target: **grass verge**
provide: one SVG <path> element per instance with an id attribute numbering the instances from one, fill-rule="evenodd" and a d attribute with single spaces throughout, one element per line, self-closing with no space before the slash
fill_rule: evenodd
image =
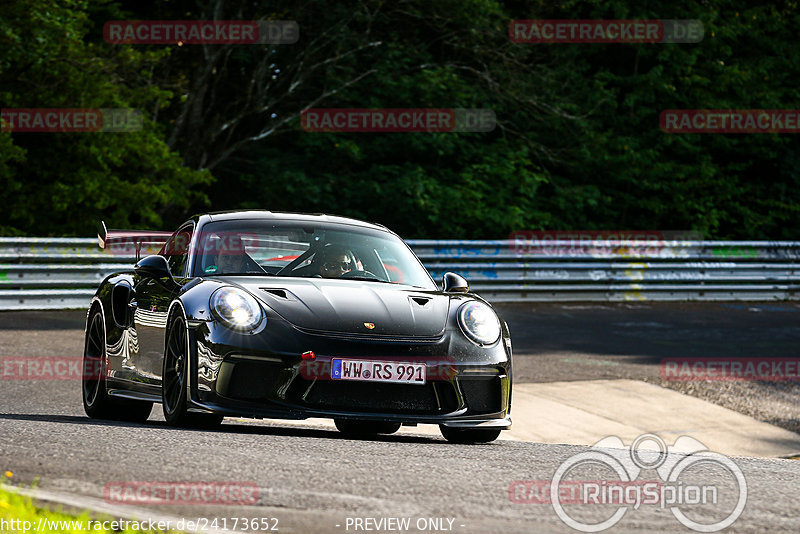
<path id="1" fill-rule="evenodd" d="M 86 512 L 76 515 L 59 510 L 50 510 L 36 504 L 31 498 L 8 490 L 3 484 L 3 478 L 10 478 L 10 473 L 6 472 L 5 477 L 0 474 L 0 534 L 11 533 L 37 534 L 60 533 L 90 533 L 94 534 L 115 533 L 137 534 L 144 533 L 160 533 L 165 531 L 141 529 L 146 528 L 147 522 L 115 519 Z"/>

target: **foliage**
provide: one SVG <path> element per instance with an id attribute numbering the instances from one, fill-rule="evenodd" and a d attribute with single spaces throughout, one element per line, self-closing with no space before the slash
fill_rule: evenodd
<path id="1" fill-rule="evenodd" d="M 185 167 L 179 154 L 168 149 L 159 126 L 147 118 L 142 131 L 121 133 L 3 133 L 0 137 L 0 186 L 4 199 L 0 227 L 7 233 L 90 235 L 102 217 L 118 225 L 162 225 L 164 215 L 177 211 L 180 219 L 189 205 L 206 198 L 197 187 L 210 182 L 210 174 Z M 86 39 L 90 24 L 88 2 L 80 0 L 62 1 L 49 0 L 37 1 L 35 7 L 25 0 L 7 0 L 0 9 L 0 45 L 4 49 L 0 65 L 0 100 L 3 108 L 115 108 L 156 109 L 169 93 L 150 84 L 149 70 L 165 56 L 166 51 L 115 49 Z"/>
<path id="2" fill-rule="evenodd" d="M 0 9 L 0 97 L 3 107 L 132 107 L 146 111 L 145 129 L 136 133 L 44 134 L 0 133 L 0 187 L 6 202 L 0 218 L 0 233 L 89 234 L 100 217 L 114 227 L 170 227 L 194 210 L 248 208 L 336 213 L 381 222 L 406 237 L 453 238 L 501 238 L 518 229 L 633 229 L 698 230 L 710 237 L 795 239 L 800 228 L 798 136 L 770 134 L 667 134 L 658 127 L 659 113 L 665 109 L 797 109 L 800 56 L 792 35 L 800 20 L 797 3 L 735 0 L 678 1 L 566 0 L 560 1 L 422 0 L 315 2 L 217 0 L 137 3 L 37 0 L 7 0 Z M 296 19 L 302 36 L 296 45 L 239 45 L 170 46 L 110 45 L 102 40 L 102 23 L 112 19 Z M 312 133 L 301 130 L 298 115 L 308 107 L 492 108 L 499 126 L 491 133 Z M 698 44 L 516 44 L 507 39 L 510 20 L 525 19 L 701 19 L 706 32 Z"/>

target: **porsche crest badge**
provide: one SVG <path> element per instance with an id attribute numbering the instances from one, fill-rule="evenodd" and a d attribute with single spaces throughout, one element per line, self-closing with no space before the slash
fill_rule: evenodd
<path id="1" fill-rule="evenodd" d="M 363 323 L 366 328 L 371 330 L 375 328 L 375 324 L 370 322 L 366 322 L 364 323 Z"/>

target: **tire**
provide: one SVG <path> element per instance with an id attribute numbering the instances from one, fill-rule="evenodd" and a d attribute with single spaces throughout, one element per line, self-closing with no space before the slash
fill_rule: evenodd
<path id="1" fill-rule="evenodd" d="M 84 410 L 89 417 L 95 419 L 105 419 L 135 422 L 143 422 L 147 420 L 152 410 L 153 403 L 151 402 L 112 398 L 107 394 L 106 373 L 106 355 L 105 330 L 102 313 L 96 308 L 88 320 L 83 359 L 82 376 L 82 394 Z"/>
<path id="2" fill-rule="evenodd" d="M 397 423 L 376 421 L 357 421 L 338 419 L 334 419 L 336 428 L 341 432 L 348 435 L 357 436 L 373 436 L 382 434 L 385 435 L 396 433 L 400 428 L 401 424 Z"/>
<path id="3" fill-rule="evenodd" d="M 440 425 L 440 430 L 443 436 L 448 442 L 465 444 L 472 443 L 488 443 L 494 441 L 499 437 L 501 430 L 496 428 L 472 429 L 453 428 L 444 425 Z"/>
<path id="4" fill-rule="evenodd" d="M 167 334 L 167 340 L 162 369 L 162 407 L 164 416 L 168 425 L 176 427 L 212 428 L 222 423 L 223 416 L 215 414 L 188 413 L 187 385 L 189 365 L 188 334 L 186 326 L 181 316 L 176 316 L 173 320 Z"/>

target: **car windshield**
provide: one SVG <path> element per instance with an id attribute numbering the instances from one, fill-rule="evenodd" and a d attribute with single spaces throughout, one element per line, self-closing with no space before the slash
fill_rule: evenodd
<path id="1" fill-rule="evenodd" d="M 345 224 L 292 221 L 235 220 L 206 223 L 196 238 L 192 271 L 194 276 L 239 275 L 258 275 L 315 278 L 338 278 L 407 285 L 434 290 L 436 286 L 423 266 L 402 240 L 390 232 Z"/>

